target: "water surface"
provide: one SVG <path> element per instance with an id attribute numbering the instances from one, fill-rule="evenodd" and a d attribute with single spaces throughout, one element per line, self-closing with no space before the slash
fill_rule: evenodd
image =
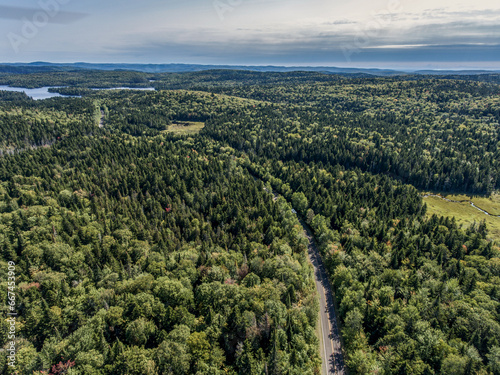
<path id="1" fill-rule="evenodd" d="M 57 86 L 48 87 L 44 87 L 33 89 L 24 88 L 20 87 L 13 87 L 2 85 L 0 85 L 0 91 L 25 92 L 27 95 L 35 100 L 41 100 L 50 98 L 55 97 L 77 97 L 70 95 L 62 95 L 58 93 L 53 93 L 48 91 L 49 88 L 54 88 Z M 154 90 L 156 89 L 151 87 L 149 88 L 140 88 L 120 87 L 115 88 L 103 88 L 105 89 L 97 88 L 92 89 L 95 90 L 140 90 L 147 91 Z"/>
<path id="2" fill-rule="evenodd" d="M 51 87 L 43 87 L 34 89 L 30 89 L 18 87 L 12 87 L 8 86 L 0 85 L 0 90 L 2 91 L 25 92 L 27 95 L 35 100 L 40 100 L 55 97 L 61 97 L 65 96 L 58 93 L 52 93 L 47 90 Z"/>

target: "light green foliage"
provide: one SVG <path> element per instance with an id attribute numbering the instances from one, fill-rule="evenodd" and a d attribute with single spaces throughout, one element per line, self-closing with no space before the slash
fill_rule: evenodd
<path id="1" fill-rule="evenodd" d="M 271 359 L 271 333 L 275 326 L 283 327 L 296 316 L 296 328 L 280 336 L 282 351 L 290 351 L 296 360 L 282 363 L 291 371 L 309 373 L 320 367 L 316 336 L 310 334 L 315 321 L 304 316 L 317 314 L 313 291 L 312 273 L 306 259 L 306 248 L 295 216 L 286 201 L 274 202 L 262 188 L 233 158 L 234 149 L 220 155 L 213 155 L 213 145 L 194 144 L 190 141 L 156 133 L 156 138 L 132 138 L 118 134 L 74 137 L 52 147 L 0 158 L 0 248 L 3 269 L 8 259 L 16 261 L 19 278 L 19 300 L 24 310 L 19 319 L 19 336 L 32 344 L 19 349 L 19 369 L 30 372 L 51 371 L 51 366 L 76 362 L 67 369 L 68 374 L 241 374 L 249 366 L 260 372 Z M 210 108 L 208 95 L 186 93 L 158 94 L 164 106 L 181 114 L 192 112 L 192 105 Z M 129 96 L 122 93 L 103 94 L 101 103 L 110 109 L 107 125 L 111 131 L 116 124 L 117 107 Z M 237 361 L 236 348 L 246 340 L 249 344 L 245 353 L 247 360 Z M 232 100 L 220 97 L 220 104 L 229 105 Z M 85 114 L 86 101 L 78 109 Z"/>
<path id="2" fill-rule="evenodd" d="M 499 85 L 479 82 L 487 77 L 351 78 L 315 73 L 270 73 L 223 71 L 153 75 L 131 72 L 90 72 L 2 75 L 1 82 L 31 85 L 78 85 L 56 90 L 84 96 L 34 102 L 21 95 L 0 94 L 0 269 L 5 275 L 8 261 L 16 261 L 18 315 L 18 372 L 42 375 L 61 363 L 68 375 L 261 374 L 314 375 L 320 371 L 317 335 L 318 308 L 312 270 L 306 255 L 308 243 L 298 219 L 303 218 L 312 229 L 333 286 L 343 338 L 345 360 L 352 374 L 499 374 L 500 248 L 489 240 L 491 225 L 480 223 L 461 229 L 457 218 L 426 215 L 427 209 L 417 189 L 486 194 L 500 187 L 498 129 Z M 159 91 L 92 91 L 87 88 L 121 85 L 147 86 L 152 76 Z M 476 204 L 495 210 L 495 202 L 475 197 Z M 95 126 L 103 108 L 106 126 Z M 0 294 L 5 301 L 8 292 L 4 281 Z M 0 360 L 0 372 L 7 372 L 5 358 Z M 0 344 L 5 350 L 6 340 L 2 335 Z"/>
<path id="3" fill-rule="evenodd" d="M 305 214 L 308 207 L 308 201 L 305 195 L 301 192 L 297 192 L 292 195 L 292 203 L 295 208 L 300 212 L 303 214 Z"/>

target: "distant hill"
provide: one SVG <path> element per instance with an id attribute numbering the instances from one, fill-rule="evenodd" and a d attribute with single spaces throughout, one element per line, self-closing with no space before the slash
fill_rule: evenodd
<path id="1" fill-rule="evenodd" d="M 329 67 L 271 66 L 219 65 L 179 64 L 157 64 L 91 63 L 80 62 L 72 63 L 61 63 L 34 62 L 30 63 L 0 63 L 0 74 L 22 74 L 56 72 L 75 72 L 88 70 L 101 71 L 133 71 L 151 74 L 166 73 L 193 73 L 211 70 L 224 71 L 230 70 L 266 73 L 270 72 L 279 73 L 302 72 L 310 72 L 348 76 L 352 78 L 375 77 L 399 77 L 404 76 L 408 79 L 431 75 L 437 78 L 474 80 L 500 83 L 500 70 L 421 70 L 412 72 L 387 69 L 376 69 Z"/>
<path id="2" fill-rule="evenodd" d="M 0 73 L 17 74 L 25 74 L 38 73 L 55 72 L 68 71 L 83 70 L 80 68 L 72 67 L 68 66 L 48 65 L 44 66 L 40 65 L 24 64 L 0 64 Z"/>
<path id="3" fill-rule="evenodd" d="M 32 63 L 10 63 L 0 64 L 0 72 L 11 73 L 28 73 L 37 72 L 78 70 L 82 69 L 103 70 L 121 70 L 136 71 L 148 73 L 170 73 L 193 72 L 217 69 L 242 70 L 264 72 L 284 72 L 303 71 L 318 72 L 336 74 L 366 74 L 378 76 L 387 76 L 408 74 L 400 71 L 385 69 L 342 68 L 334 67 L 306 67 L 264 66 L 224 65 L 173 64 L 116 64 L 112 63 L 100 64 L 96 64 L 80 62 L 74 63 L 58 63 L 34 62 Z"/>
<path id="4" fill-rule="evenodd" d="M 497 73 L 496 74 L 500 73 L 500 70 L 446 70 L 421 70 L 413 72 L 414 74 L 429 75 L 472 75 L 493 74 Z"/>

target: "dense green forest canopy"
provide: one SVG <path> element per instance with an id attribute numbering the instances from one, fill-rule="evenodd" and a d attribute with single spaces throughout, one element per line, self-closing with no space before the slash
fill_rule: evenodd
<path id="1" fill-rule="evenodd" d="M 33 88 L 37 88 L 47 86 L 67 86 L 89 88 L 102 88 L 121 87 L 125 86 L 129 87 L 150 87 L 147 74 L 136 72 L 108 71 L 95 71 L 91 70 L 85 71 L 59 71 L 47 73 L 41 72 L 26 74 L 18 74 L 0 73 L 0 85 L 8 85 L 16 87 Z"/>
<path id="2" fill-rule="evenodd" d="M 223 373 L 235 371 L 245 373 L 248 366 L 260 374 L 264 367 L 286 368 L 295 373 L 313 373 L 319 362 L 315 329 L 317 313 L 311 269 L 306 260 L 304 240 L 297 228 L 297 220 L 285 201 L 273 202 L 272 197 L 240 166 L 221 150 L 206 150 L 196 143 L 160 138 L 150 141 L 111 136 L 106 138 L 70 138 L 53 146 L 3 159 L 1 180 L 8 181 L 2 186 L 1 243 L 2 257 L 17 262 L 19 288 L 20 336 L 24 338 L 18 349 L 23 358 L 21 374 L 47 368 L 68 358 L 75 361 L 78 374 Z"/>
<path id="3" fill-rule="evenodd" d="M 347 365 L 352 374 L 500 374 L 500 247 L 488 238 L 488 228 L 483 222 L 463 229 L 452 218 L 428 217 L 418 188 L 487 194 L 500 187 L 499 88 L 495 83 L 451 78 L 362 78 L 306 73 L 247 73 L 214 71 L 197 73 L 155 75 L 129 72 L 69 73 L 13 75 L 1 77 L 5 82 L 30 86 L 71 85 L 63 90 L 83 98 L 54 98 L 36 102 L 19 93 L 0 93 L 0 266 L 6 275 L 8 260 L 16 263 L 18 374 L 256 374 L 319 374 L 320 362 L 316 329 L 318 309 L 311 266 L 306 259 L 306 240 L 292 205 L 312 228 L 325 261 L 339 310 Z M 180 136 L 167 132 L 172 123 L 192 121 L 206 124 L 199 134 Z M 135 78 L 137 85 L 153 84 L 158 91 L 93 91 L 86 88 L 131 85 Z M 7 301 L 7 281 L 2 278 L 1 299 Z M 8 373 L 6 358 L 1 357 L 2 372 Z M 7 321 L 1 321 L 3 333 L 9 329 Z M 0 345 L 7 347 L 6 335 L 2 335 Z M 271 188 L 282 196 L 274 200 Z"/>
<path id="4" fill-rule="evenodd" d="M 226 142 L 246 152 L 259 152 L 269 158 L 276 158 L 283 148 L 287 150 L 286 158 L 293 160 L 303 159 L 301 155 L 312 161 L 357 168 L 374 173 L 384 173 L 422 189 L 442 191 L 488 194 L 500 187 L 499 155 L 500 90 L 497 84 L 464 80 L 442 79 L 418 76 L 387 78 L 360 78 L 302 72 L 292 73 L 266 73 L 227 71 L 209 71 L 197 73 L 156 75 L 153 84 L 158 90 L 186 88 L 258 101 L 255 110 L 236 112 L 210 107 L 203 116 L 218 124 L 222 121 L 233 124 L 229 127 L 206 127 L 211 137 Z M 97 95 L 86 88 L 71 88 L 54 89 L 60 93 L 93 97 Z M 153 114 L 152 124 L 164 122 L 165 116 Z M 156 98 L 155 94 L 135 95 L 141 101 Z"/>

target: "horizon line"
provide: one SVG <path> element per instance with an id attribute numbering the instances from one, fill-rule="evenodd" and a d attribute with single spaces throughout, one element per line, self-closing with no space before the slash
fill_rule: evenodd
<path id="1" fill-rule="evenodd" d="M 298 68 L 305 68 L 318 69 L 325 68 L 329 69 L 368 70 L 374 70 L 400 72 L 410 72 L 431 71 L 438 72 L 442 71 L 467 72 L 483 72 L 500 73 L 500 66 L 498 69 L 492 68 L 483 68 L 479 67 L 475 68 L 459 68 L 455 67 L 443 68 L 424 67 L 418 68 L 392 67 L 368 66 L 370 67 L 354 66 L 330 65 L 311 65 L 293 64 L 289 65 L 267 64 L 248 64 L 214 63 L 200 63 L 178 62 L 153 63 L 141 62 L 87 62 L 83 61 L 65 62 L 53 62 L 40 60 L 25 62 L 21 61 L 13 62 L 0 62 L 0 65 L 32 65 L 37 64 L 60 65 L 74 65 L 78 64 L 95 65 L 147 65 L 151 66 L 174 65 L 199 66 L 220 67 L 232 67 L 236 68 L 240 67 L 251 68 L 285 68 L 289 69 Z"/>

